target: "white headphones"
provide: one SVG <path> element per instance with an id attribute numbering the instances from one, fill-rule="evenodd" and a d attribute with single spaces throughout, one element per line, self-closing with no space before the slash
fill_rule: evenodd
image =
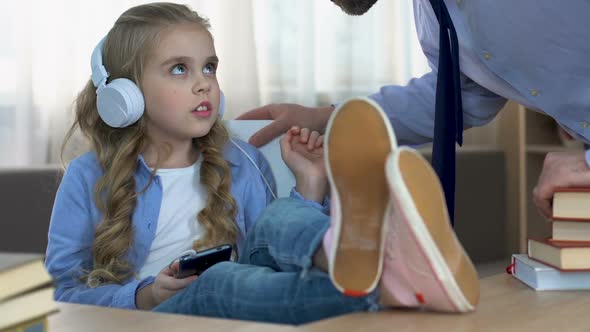
<path id="1" fill-rule="evenodd" d="M 143 96 L 140 90 L 134 82 L 125 78 L 116 79 L 107 84 L 108 73 L 102 62 L 102 52 L 106 36 L 98 43 L 93 52 L 91 58 L 92 80 L 94 85 L 97 89 L 97 107 L 100 117 L 107 125 L 117 128 L 121 128 L 129 126 L 136 122 L 143 114 L 145 105 Z"/>
<path id="2" fill-rule="evenodd" d="M 111 127 L 117 128 L 121 128 L 129 126 L 137 122 L 144 112 L 145 106 L 143 95 L 138 86 L 132 80 L 125 78 L 119 78 L 114 80 L 107 84 L 109 74 L 103 64 L 102 57 L 102 53 L 106 37 L 104 37 L 95 48 L 91 56 L 92 81 L 97 90 L 97 107 L 99 115 L 104 122 Z M 220 94 L 220 102 L 218 116 L 222 118 L 225 108 L 225 98 L 222 91 Z"/>
<path id="3" fill-rule="evenodd" d="M 98 43 L 93 52 L 91 58 L 92 80 L 94 85 L 97 89 L 97 109 L 102 120 L 111 127 L 120 128 L 126 127 L 131 125 L 138 121 L 143 114 L 145 105 L 143 96 L 138 86 L 131 80 L 124 78 L 118 78 L 107 84 L 106 82 L 109 74 L 103 64 L 102 59 L 102 52 L 106 36 Z M 274 199 L 278 198 L 268 182 L 263 173 L 256 163 L 248 153 L 232 139 L 229 141 L 240 150 L 254 166 L 261 176 L 266 186 L 270 192 Z M 222 91 L 220 91 L 220 100 L 218 116 L 222 118 L 225 111 L 225 97 Z"/>

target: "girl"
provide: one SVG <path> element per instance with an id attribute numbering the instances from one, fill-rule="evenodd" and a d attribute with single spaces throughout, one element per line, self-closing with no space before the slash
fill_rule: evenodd
<path id="1" fill-rule="evenodd" d="M 416 306 L 416 301 L 397 301 L 396 294 L 384 286 L 358 297 L 344 296 L 332 283 L 321 248 L 324 236 L 331 227 L 324 198 L 328 187 L 321 135 L 306 129 L 291 128 L 281 140 L 282 157 L 297 179 L 290 197 L 272 202 L 271 193 L 264 184 L 266 177 L 274 187 L 269 165 L 255 148 L 242 142 L 231 143 L 219 117 L 220 92 L 216 77 L 218 62 L 208 22 L 185 6 L 171 3 L 155 3 L 134 7 L 123 13 L 93 55 L 93 76 L 77 98 L 75 122 L 67 137 L 78 127 L 91 143 L 92 150 L 70 162 L 58 190 L 51 219 L 46 266 L 56 281 L 56 300 L 135 309 L 297 324 L 351 312 L 377 310 L 383 305 Z M 173 278 L 179 263 L 167 265 L 187 249 L 199 250 L 230 242 L 235 246 L 234 262 L 217 263 L 198 277 Z M 249 155 L 264 175 L 260 175 L 244 153 Z M 365 109 L 361 108 L 357 122 L 362 121 Z M 391 283 L 400 289 L 399 276 Z M 352 260 L 344 263 L 354 266 L 360 263 Z"/>
<path id="2" fill-rule="evenodd" d="M 103 120 L 113 123 L 112 109 L 100 109 L 106 92 L 99 90 L 97 111 L 97 90 L 91 80 L 77 97 L 76 118 L 68 136 L 79 126 L 92 145 L 92 150 L 69 163 L 57 195 L 51 221 L 47 254 L 47 265 L 57 282 L 56 298 L 60 300 L 132 308 L 151 308 L 196 278 L 174 279 L 170 269 L 163 267 L 187 249 L 203 249 L 226 243 L 235 244 L 238 258 L 242 253 L 243 239 L 262 210 L 272 199 L 260 176 L 242 152 L 228 142 L 228 134 L 218 115 L 220 92 L 216 76 L 218 63 L 208 22 L 184 6 L 164 3 L 137 6 L 124 13 L 106 37 L 102 52 L 110 83 L 102 89 L 112 88 L 119 78 L 126 77 L 137 83 L 145 102 L 145 113 L 134 123 L 122 128 L 113 128 Z M 243 142 L 235 142 L 252 157 L 274 186 L 269 166 L 258 151 Z M 295 129 L 292 134 L 310 144 L 322 143 L 317 134 Z M 287 157 L 290 167 L 301 160 Z M 307 197 L 310 193 L 305 187 L 300 192 Z M 322 192 L 313 194 L 321 201 Z"/>
<path id="3" fill-rule="evenodd" d="M 243 153 L 228 141 L 228 133 L 218 117 L 220 92 L 216 76 L 218 63 L 208 22 L 183 5 L 168 3 L 155 3 L 134 7 L 122 14 L 106 37 L 101 50 L 108 82 L 88 82 L 77 98 L 75 122 L 67 135 L 64 147 L 77 126 L 90 141 L 93 150 L 69 162 L 56 197 L 50 225 L 46 265 L 56 281 L 56 300 L 128 308 L 151 309 L 191 283 L 196 277 L 176 280 L 173 276 L 177 263 L 169 268 L 168 263 L 188 249 L 200 250 L 226 243 L 235 244 L 235 258 L 244 255 L 244 241 L 255 221 L 272 197 L 262 178 Z M 320 134 L 294 128 L 282 141 L 285 160 L 297 176 L 297 189 L 291 193 L 301 204 L 325 211 L 322 205 L 327 186 L 323 162 L 317 151 L 322 149 Z M 145 111 L 134 124 L 116 124 L 116 116 L 107 113 L 105 92 L 100 90 L 117 84 L 120 78 L 129 78 L 124 84 L 137 84 L 145 104 Z M 236 141 L 252 157 L 274 188 L 273 178 L 268 164 L 259 152 L 248 144 Z M 93 80 L 97 74 L 93 67 Z"/>

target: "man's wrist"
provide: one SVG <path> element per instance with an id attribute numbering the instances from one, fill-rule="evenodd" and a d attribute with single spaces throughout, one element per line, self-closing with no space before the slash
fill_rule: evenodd
<path id="1" fill-rule="evenodd" d="M 336 106 L 337 105 L 332 104 L 329 106 L 321 107 L 317 108 L 318 111 L 323 114 L 323 117 L 322 122 L 324 123 L 323 128 L 321 128 L 320 132 L 323 133 L 325 132 L 325 128 L 330 117 L 333 111 L 335 110 Z"/>

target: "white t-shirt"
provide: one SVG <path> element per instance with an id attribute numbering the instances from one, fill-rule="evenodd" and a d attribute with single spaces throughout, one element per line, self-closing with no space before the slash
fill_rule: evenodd
<path id="1" fill-rule="evenodd" d="M 145 263 L 139 272 L 140 277 L 155 276 L 172 261 L 186 251 L 191 249 L 193 242 L 203 236 L 203 229 L 197 221 L 197 214 L 204 208 L 207 192 L 200 182 L 200 170 L 202 162 L 202 157 L 195 164 L 185 168 L 169 169 L 161 169 L 156 172 L 160 178 L 163 190 L 163 196 L 155 236 Z"/>

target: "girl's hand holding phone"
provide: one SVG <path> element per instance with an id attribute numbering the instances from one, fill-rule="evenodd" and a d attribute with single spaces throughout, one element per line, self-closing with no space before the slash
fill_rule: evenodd
<path id="1" fill-rule="evenodd" d="M 150 310 L 159 304 L 163 302 L 185 288 L 191 283 L 199 277 L 195 275 L 185 278 L 179 279 L 175 277 L 176 273 L 179 267 L 179 262 L 177 261 L 161 270 L 156 277 L 155 282 L 138 291 L 136 295 L 136 305 L 139 309 Z"/>

